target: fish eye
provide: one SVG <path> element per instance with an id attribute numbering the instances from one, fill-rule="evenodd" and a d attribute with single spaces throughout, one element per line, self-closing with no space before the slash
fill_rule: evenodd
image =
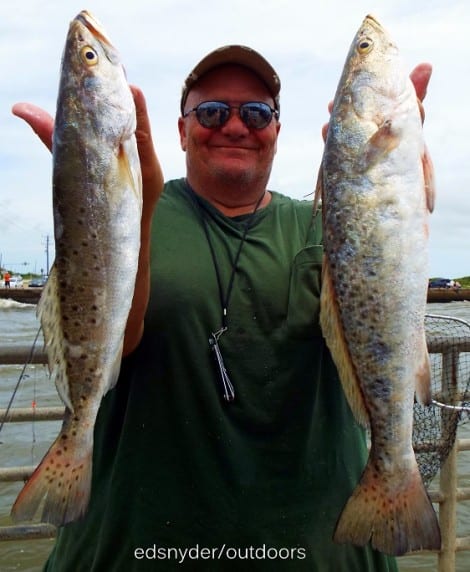
<path id="1" fill-rule="evenodd" d="M 90 46 L 86 46 L 81 49 L 81 56 L 83 60 L 87 65 L 92 66 L 97 64 L 98 62 L 98 56 L 97 52 Z"/>
<path id="2" fill-rule="evenodd" d="M 369 53 L 372 50 L 373 46 L 373 42 L 369 37 L 368 39 L 367 37 L 360 40 L 357 45 L 357 51 L 362 55 Z"/>

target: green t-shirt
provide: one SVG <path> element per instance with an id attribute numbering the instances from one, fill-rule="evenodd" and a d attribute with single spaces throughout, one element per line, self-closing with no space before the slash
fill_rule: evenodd
<path id="1" fill-rule="evenodd" d="M 103 400 L 96 426 L 92 494 L 86 517 L 62 529 L 46 570 L 51 571 L 95 572 L 163 570 L 226 570 L 338 572 L 396 571 L 395 561 L 370 549 L 332 543 L 334 525 L 366 462 L 365 435 L 352 418 L 318 324 L 321 265 L 321 222 L 312 216 L 312 204 L 273 193 L 270 204 L 253 215 L 240 254 L 228 306 L 227 329 L 218 342 L 235 392 L 235 401 L 226 403 L 208 338 L 221 327 L 222 313 L 216 266 L 225 296 L 248 215 L 230 219 L 202 200 L 198 208 L 184 180 L 168 182 L 155 212 L 152 237 L 151 292 L 143 339 L 135 352 L 124 360 L 118 385 Z M 200 214 L 206 219 L 207 238 Z"/>

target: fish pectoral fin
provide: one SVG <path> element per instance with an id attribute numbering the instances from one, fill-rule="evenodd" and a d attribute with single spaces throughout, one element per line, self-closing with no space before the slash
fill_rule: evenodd
<path id="1" fill-rule="evenodd" d="M 434 209 L 436 192 L 435 185 L 434 169 L 431 157 L 429 151 L 425 145 L 424 152 L 422 158 L 423 172 L 424 176 L 425 190 L 427 208 L 431 214 Z"/>
<path id="2" fill-rule="evenodd" d="M 330 274 L 327 260 L 325 256 L 323 263 L 321 302 L 320 322 L 323 334 L 337 368 L 343 389 L 352 411 L 357 421 L 366 428 L 369 424 L 369 418 L 357 375 L 344 335 L 334 288 Z"/>
<path id="3" fill-rule="evenodd" d="M 55 266 L 53 266 L 46 284 L 40 298 L 37 309 L 37 314 L 39 318 L 43 332 L 46 351 L 48 359 L 48 366 L 51 377 L 54 381 L 60 397 L 63 402 L 70 411 L 73 411 L 70 395 L 64 346 L 65 342 L 63 335 L 63 329 L 61 325 L 61 313 L 58 290 L 58 274 Z"/>
<path id="4" fill-rule="evenodd" d="M 132 164 L 129 158 L 134 156 L 135 154 L 132 149 L 128 149 L 129 146 L 133 146 L 136 142 L 132 139 L 124 139 L 119 145 L 117 157 L 118 159 L 120 181 L 128 180 L 130 187 L 138 198 L 141 198 L 142 194 L 142 182 L 140 169 L 136 168 L 133 168 Z"/>
<path id="5" fill-rule="evenodd" d="M 362 157 L 363 170 L 366 171 L 370 168 L 375 165 L 385 156 L 398 146 L 400 139 L 398 135 L 394 133 L 391 120 L 386 120 L 368 141 L 363 152 Z"/>

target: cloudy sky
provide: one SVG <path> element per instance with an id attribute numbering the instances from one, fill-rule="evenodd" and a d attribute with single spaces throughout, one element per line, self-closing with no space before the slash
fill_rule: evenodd
<path id="1" fill-rule="evenodd" d="M 372 12 L 387 28 L 398 45 L 410 70 L 421 61 L 430 61 L 435 69 L 426 100 L 425 136 L 435 164 L 438 194 L 436 208 L 431 221 L 431 275 L 455 277 L 470 275 L 469 231 L 470 213 L 470 161 L 468 97 L 470 72 L 470 5 L 467 0 L 373 0 L 332 0 L 313 3 L 309 0 L 272 0 L 258 4 L 250 0 L 202 0 L 198 2 L 186 0 L 89 0 L 87 4 L 73 0 L 23 0 L 3 6 L 0 22 L 0 59 L 3 78 L 0 95 L 0 263 L 16 271 L 38 271 L 46 265 L 46 241 L 53 238 L 51 194 L 51 157 L 26 124 L 11 115 L 11 106 L 18 101 L 30 101 L 54 113 L 61 55 L 69 22 L 82 8 L 89 9 L 102 23 L 122 56 L 130 82 L 141 86 L 147 98 L 157 149 L 167 179 L 182 176 L 184 172 L 184 156 L 179 146 L 176 127 L 179 97 L 183 79 L 198 60 L 209 51 L 223 44 L 242 43 L 261 51 L 278 71 L 282 81 L 282 128 L 270 188 L 300 199 L 313 190 L 322 151 L 321 126 L 328 118 L 327 103 L 333 97 L 349 45 L 364 16 Z"/>

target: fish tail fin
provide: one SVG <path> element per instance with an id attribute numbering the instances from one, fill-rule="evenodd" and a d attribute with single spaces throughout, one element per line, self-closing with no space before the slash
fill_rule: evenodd
<path id="1" fill-rule="evenodd" d="M 86 511 L 90 497 L 92 466 L 92 437 L 89 446 L 78 448 L 66 444 L 62 431 L 39 465 L 35 470 L 20 492 L 12 508 L 11 514 L 13 521 L 33 520 L 42 503 L 41 521 L 60 526 L 77 519 Z"/>
<path id="2" fill-rule="evenodd" d="M 373 462 L 369 461 L 359 483 L 346 505 L 338 521 L 334 535 L 334 541 L 340 543 L 351 543 L 362 547 L 370 541 L 373 548 L 390 555 L 399 556 L 412 551 L 425 549 L 439 550 L 441 546 L 440 530 L 436 514 L 421 479 L 417 465 L 405 474 L 400 474 L 399 483 L 395 477 L 388 479 L 386 474 L 381 474 L 376 469 Z"/>

